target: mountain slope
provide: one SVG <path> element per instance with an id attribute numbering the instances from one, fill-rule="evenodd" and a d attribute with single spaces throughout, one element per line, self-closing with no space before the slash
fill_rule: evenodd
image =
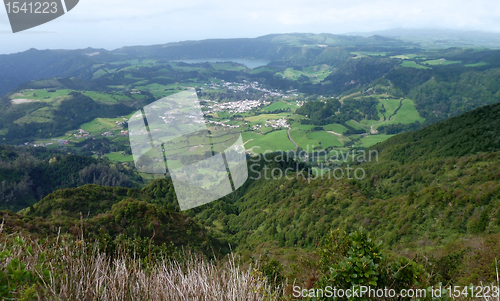
<path id="1" fill-rule="evenodd" d="M 188 41 L 148 46 L 131 46 L 109 51 L 102 49 L 58 50 L 40 50 L 32 49 L 20 53 L 5 55 L 0 55 L 0 97 L 22 84 L 33 80 L 46 79 L 57 77 L 78 77 L 89 81 L 94 73 L 92 69 L 95 65 L 134 59 L 161 59 L 168 60 L 214 58 L 252 58 L 285 61 L 289 61 L 299 64 L 309 63 L 320 57 L 318 63 L 327 63 L 335 66 L 344 60 L 350 55 L 343 49 L 347 47 L 388 48 L 408 47 L 416 45 L 389 38 L 373 37 L 368 38 L 325 34 L 287 34 L 283 35 L 270 35 L 257 38 L 225 39 L 217 39 L 197 41 Z M 326 46 L 344 48 L 334 55 Z"/>
<path id="2" fill-rule="evenodd" d="M 382 159 L 394 160 L 402 163 L 409 162 L 414 162 L 418 160 L 425 159 L 447 157 L 459 157 L 483 152 L 491 152 L 500 150 L 500 104 L 494 104 L 479 108 L 464 114 L 427 127 L 418 131 L 397 135 L 371 148 L 378 151 Z"/>
<path id="3" fill-rule="evenodd" d="M 49 195 L 31 207 L 21 211 L 20 214 L 14 214 L 8 211 L 0 211 L 5 220 L 7 232 L 27 232 L 39 237 L 47 236 L 52 237 L 58 235 L 58 231 L 63 234 L 67 234 L 77 238 L 82 235 L 87 239 L 93 240 L 105 237 L 112 240 L 118 239 L 122 236 L 128 239 L 144 239 L 151 240 L 155 245 L 170 244 L 178 248 L 187 247 L 210 256 L 214 254 L 225 254 L 229 251 L 227 243 L 215 237 L 196 221 L 182 213 L 171 210 L 169 206 L 150 203 L 143 200 L 139 190 L 120 187 L 107 187 L 92 185 L 87 185 L 72 189 L 61 189 Z"/>
<path id="4" fill-rule="evenodd" d="M 350 180 L 346 175 L 340 179 L 329 172 L 312 180 L 303 174 L 289 174 L 287 179 L 280 177 L 278 171 L 250 184 L 245 194 L 233 204 L 238 210 L 234 213 L 227 213 L 218 209 L 218 204 L 209 205 L 196 215 L 201 219 L 210 221 L 215 227 L 228 234 L 246 250 L 260 251 L 265 248 L 296 247 L 312 248 L 330 229 L 340 228 L 349 232 L 361 225 L 393 247 L 406 246 L 417 248 L 428 245 L 435 247 L 471 234 L 500 233 L 500 146 L 498 136 L 499 104 L 484 107 L 463 115 L 428 127 L 414 133 L 400 134 L 372 148 L 380 151 L 380 160 L 352 165 Z M 367 173 L 363 179 L 355 179 L 352 175 L 352 169 L 362 168 Z M 338 167 L 346 172 L 346 164 Z"/>
<path id="5" fill-rule="evenodd" d="M 93 65 L 93 61 L 86 53 L 105 51 L 92 49 L 68 51 L 66 50 L 41 50 L 31 49 L 24 52 L 7 55 L 0 55 L 0 96 L 15 88 L 23 83 L 34 80 L 45 79 L 56 77 L 65 77 L 74 76 L 89 80 L 92 76 L 91 69 Z"/>

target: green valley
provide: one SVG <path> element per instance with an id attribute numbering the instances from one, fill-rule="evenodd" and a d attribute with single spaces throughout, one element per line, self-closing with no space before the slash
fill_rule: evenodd
<path id="1" fill-rule="evenodd" d="M 291 298 L 294 285 L 317 291 L 327 286 L 345 288 L 368 286 L 378 289 L 423 289 L 459 286 L 497 285 L 500 221 L 500 50 L 467 46 L 446 39 L 442 48 L 437 40 L 399 39 L 377 35 L 369 36 L 294 33 L 269 35 L 256 38 L 189 41 L 149 46 L 125 47 L 111 51 L 102 49 L 28 51 L 0 57 L 0 299 L 47 300 L 146 300 L 191 297 L 186 291 L 220 290 L 218 299 L 237 300 L 330 300 L 323 297 Z M 215 195 L 227 181 L 227 193 L 182 212 L 181 192 L 189 202 L 199 194 Z M 161 101 L 179 94 L 190 97 L 189 106 Z M 207 158 L 224 160 L 221 170 L 209 165 Z M 242 156 L 237 166 L 231 159 L 230 146 Z M 159 129 L 168 129 L 168 139 L 155 141 Z M 185 115 L 181 122 L 173 122 L 175 114 Z M 241 136 L 244 149 L 233 143 Z M 148 108 L 161 109 L 156 117 Z M 182 169 L 184 181 L 175 173 Z"/>

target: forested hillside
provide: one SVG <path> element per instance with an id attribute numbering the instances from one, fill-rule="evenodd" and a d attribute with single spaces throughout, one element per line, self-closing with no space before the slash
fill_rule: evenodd
<path id="1" fill-rule="evenodd" d="M 313 249 L 332 228 L 350 232 L 361 226 L 380 239 L 391 249 L 429 250 L 440 250 L 442 246 L 452 244 L 456 247 L 461 245 L 461 238 L 473 235 L 500 234 L 500 146 L 498 136 L 499 105 L 484 107 L 463 115 L 412 133 L 398 135 L 374 147 L 380 154 L 380 159 L 352 166 L 366 170 L 366 179 L 336 179 L 327 174 L 310 180 L 307 175 L 293 175 L 288 179 L 268 178 L 251 183 L 246 194 L 235 202 L 233 212 L 228 212 L 216 204 L 209 205 L 195 216 L 229 236 L 240 245 L 240 250 L 249 254 L 270 250 L 283 260 L 293 261 L 293 257 L 286 257 L 282 249 Z M 494 270 L 481 271 L 477 266 L 475 271 L 488 279 Z M 446 137 L 455 137 L 458 143 L 453 143 Z"/>
<path id="2" fill-rule="evenodd" d="M 6 146 L 0 146 L 0 208 L 17 211 L 33 204 L 57 189 L 73 187 L 89 184 L 129 187 L 142 183 L 142 178 L 124 164 L 111 162 L 84 156 L 65 154 L 44 149 L 25 149 Z"/>
<path id="3" fill-rule="evenodd" d="M 258 158 L 249 158 L 250 176 L 264 171 L 271 172 L 271 177 L 248 181 L 235 193 L 215 202 L 180 213 L 171 180 L 154 180 L 143 189 L 87 185 L 77 188 L 57 190 L 19 213 L 2 211 L 4 233 L 20 233 L 36 238 L 56 239 L 60 236 L 95 243 L 102 250 L 113 252 L 125 248 L 151 264 L 159 256 L 177 256 L 180 246 L 208 255 L 221 256 L 231 251 L 241 254 L 244 264 L 259 260 L 261 266 L 255 271 L 280 291 L 279 284 L 286 279 L 311 287 L 321 287 L 327 284 L 350 285 L 351 278 L 339 277 L 355 257 L 348 255 L 360 252 L 359 245 L 377 251 L 361 261 L 368 263 L 369 274 L 358 282 L 376 286 L 393 285 L 397 287 L 425 287 L 436 283 L 465 285 L 493 282 L 495 275 L 494 263 L 498 245 L 492 244 L 500 235 L 500 148 L 497 128 L 500 105 L 490 105 L 412 133 L 401 134 L 370 149 L 380 151 L 379 160 L 368 162 L 347 162 L 337 167 L 346 168 L 348 163 L 366 170 L 366 177 L 362 179 L 349 178 L 337 179 L 312 172 L 304 162 L 296 163 L 292 157 L 277 153 Z M 463 144 L 437 139 L 443 135 L 458 138 Z"/>
<path id="4" fill-rule="evenodd" d="M 457 117 L 451 118 L 443 122 L 432 125 L 420 130 L 395 136 L 371 148 L 378 151 L 383 161 L 390 160 L 397 161 L 403 163 L 411 163 L 419 160 L 449 157 L 460 157 L 473 154 L 494 152 L 500 150 L 500 104 L 495 104 L 482 107 Z"/>

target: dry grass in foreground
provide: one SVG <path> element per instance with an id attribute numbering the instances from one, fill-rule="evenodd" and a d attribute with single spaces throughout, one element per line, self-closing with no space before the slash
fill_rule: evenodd
<path id="1" fill-rule="evenodd" d="M 182 260 L 172 260 L 166 259 L 147 264 L 142 260 L 118 252 L 114 257 L 99 251 L 96 245 L 91 245 L 84 242 L 61 239 L 50 244 L 12 235 L 7 235 L 0 230 L 0 300 L 20 300 L 191 300 L 278 300 L 282 292 L 276 293 L 263 277 L 249 269 L 242 269 L 232 255 L 224 263 L 211 261 L 200 255 L 184 252 Z"/>

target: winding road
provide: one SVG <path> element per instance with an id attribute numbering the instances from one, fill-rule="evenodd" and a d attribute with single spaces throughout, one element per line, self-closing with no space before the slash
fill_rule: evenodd
<path id="1" fill-rule="evenodd" d="M 295 145 L 296 149 L 298 149 L 298 145 L 294 142 L 290 135 L 289 131 L 290 131 L 289 127 L 287 130 L 287 135 L 289 140 Z"/>

